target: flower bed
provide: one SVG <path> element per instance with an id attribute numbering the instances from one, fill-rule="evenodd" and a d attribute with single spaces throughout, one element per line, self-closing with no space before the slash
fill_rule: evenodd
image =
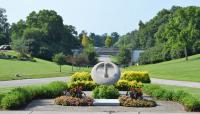
<path id="1" fill-rule="evenodd" d="M 57 97 L 55 100 L 55 104 L 59 105 L 70 106 L 92 106 L 93 104 L 93 99 L 89 97 L 80 98 L 69 96 L 59 96 L 61 97 Z"/>
<path id="2" fill-rule="evenodd" d="M 155 107 L 157 105 L 155 101 L 151 100 L 141 99 L 134 99 L 130 97 L 126 96 L 122 96 L 120 97 L 119 98 L 120 104 L 121 106 L 130 107 Z"/>

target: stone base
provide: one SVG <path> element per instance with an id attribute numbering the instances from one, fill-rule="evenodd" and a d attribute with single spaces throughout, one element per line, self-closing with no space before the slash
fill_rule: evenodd
<path id="1" fill-rule="evenodd" d="M 94 99 L 93 105 L 96 106 L 119 106 L 120 104 L 119 100 L 117 99 Z"/>

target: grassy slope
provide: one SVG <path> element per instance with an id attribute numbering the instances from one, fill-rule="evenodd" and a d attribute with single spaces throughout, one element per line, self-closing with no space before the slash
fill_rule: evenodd
<path id="1" fill-rule="evenodd" d="M 68 73 L 71 73 L 71 66 L 66 65 L 62 66 L 62 71 L 60 74 L 59 70 L 59 66 L 54 63 L 49 61 L 47 61 L 40 59 L 35 59 L 38 61 L 36 62 L 23 61 L 13 60 L 8 60 L 0 59 L 0 80 L 13 80 L 17 79 L 34 78 L 42 78 L 62 76 L 66 76 L 70 74 Z M 22 75 L 21 77 L 17 77 L 14 75 L 18 74 Z M 7 52 L 10 53 L 13 55 L 16 54 L 13 52 Z"/>
<path id="2" fill-rule="evenodd" d="M 126 69 L 140 71 L 142 71 L 144 70 L 149 72 L 151 77 L 165 79 L 178 80 L 189 81 L 200 82 L 200 54 L 196 55 L 190 56 L 188 61 L 184 61 L 186 60 L 184 58 L 175 60 L 167 61 L 169 62 L 164 62 L 156 64 L 143 65 L 139 66 L 132 66 Z"/>

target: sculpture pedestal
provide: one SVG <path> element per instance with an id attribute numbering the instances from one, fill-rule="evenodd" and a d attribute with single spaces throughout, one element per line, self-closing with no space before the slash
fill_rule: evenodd
<path id="1" fill-rule="evenodd" d="M 119 99 L 94 99 L 94 101 L 93 105 L 96 106 L 119 106 L 120 104 Z"/>

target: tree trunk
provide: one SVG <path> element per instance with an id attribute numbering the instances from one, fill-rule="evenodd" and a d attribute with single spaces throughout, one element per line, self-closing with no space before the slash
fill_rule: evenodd
<path id="1" fill-rule="evenodd" d="M 72 72 L 73 70 L 73 63 L 72 65 Z"/>
<path id="2" fill-rule="evenodd" d="M 186 62 L 188 60 L 187 49 L 185 45 L 184 54 L 185 52 L 185 56 Z"/>
<path id="3" fill-rule="evenodd" d="M 60 69 L 60 73 L 61 71 L 61 65 L 59 67 Z"/>

